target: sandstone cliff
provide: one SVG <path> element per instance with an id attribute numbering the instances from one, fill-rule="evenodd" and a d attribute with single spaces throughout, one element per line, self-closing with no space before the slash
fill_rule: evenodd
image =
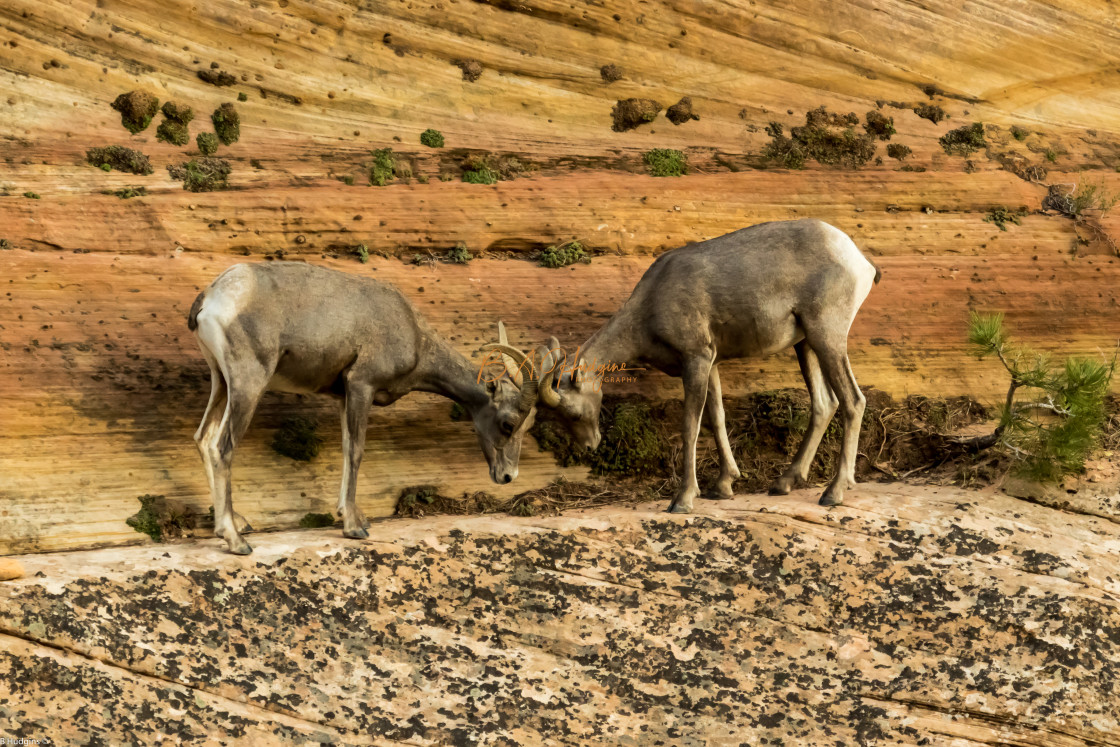
<path id="1" fill-rule="evenodd" d="M 209 501 L 191 435 L 207 398 L 206 368 L 183 321 L 196 292 L 230 263 L 278 256 L 318 262 L 396 282 L 465 354 L 492 336 L 495 318 L 505 316 L 518 343 L 535 344 L 551 332 L 574 346 L 615 309 L 657 252 L 760 221 L 805 216 L 824 218 L 849 233 L 885 272 L 852 331 L 852 358 L 860 381 L 888 391 L 992 396 L 1004 386 L 999 369 L 968 359 L 963 344 L 967 309 L 1003 310 L 1020 337 L 1073 354 L 1111 350 L 1120 334 L 1117 300 L 1120 266 L 1108 237 L 1119 225 L 1107 216 L 1092 225 L 1041 209 L 1048 184 L 1090 183 L 1118 189 L 1117 11 L 1111 3 L 795 2 L 729 5 L 682 2 L 567 3 L 546 1 L 397 3 L 228 0 L 200 3 L 105 0 L 11 0 L 0 7 L 0 159 L 0 277 L 6 286 L 0 323 L 0 552 L 64 549 L 138 541 L 123 519 L 135 511 L 139 494 L 163 494 L 203 514 Z M 330 404 L 270 396 L 237 457 L 236 505 L 260 528 L 291 526 L 306 512 L 332 509 L 340 465 L 337 418 Z M 437 481 L 446 492 L 535 488 L 566 472 L 529 446 L 519 483 L 507 489 L 489 485 L 468 425 L 449 421 L 446 401 L 420 396 L 374 415 L 359 495 L 367 514 L 385 515 L 404 485 Z M 788 132 L 819 106 L 838 113 L 874 111 L 893 118 L 896 134 L 859 168 L 808 163 L 792 171 L 763 158 L 772 121 Z M 210 130 L 210 111 L 232 102 L 241 115 L 240 140 L 217 153 L 232 165 L 229 191 L 187 193 L 165 168 L 192 158 L 194 134 Z M 133 136 L 110 104 L 134 89 L 195 109 L 186 148 L 155 140 L 161 117 Z M 282 417 L 295 411 L 319 418 L 327 448 L 306 466 L 278 456 L 267 446 Z M 725 367 L 724 386 L 733 394 L 799 382 L 791 355 Z M 612 129 L 616 101 L 639 97 L 667 107 L 688 96 L 696 117 L 675 125 L 662 114 L 626 132 Z M 152 175 L 105 172 L 86 162 L 86 149 L 117 144 L 141 150 L 152 159 Z M 539 248 L 576 237 L 597 255 L 590 264 L 548 271 L 529 259 Z M 393 148 L 412 172 L 411 181 L 367 186 L 372 149 Z M 680 148 L 690 163 L 688 176 L 659 179 L 646 174 L 641 154 L 652 148 Z M 967 156 L 948 154 L 938 138 L 973 121 L 985 123 L 985 146 Z M 472 155 L 501 160 L 510 179 L 484 186 L 460 181 L 464 161 Z M 460 240 L 481 257 L 465 267 L 411 260 L 439 257 Z M 634 388 L 650 397 L 676 394 L 675 383 L 655 375 Z M 1028 212 L 1004 230 L 983 218 L 1000 207 Z M 418 138 L 429 127 L 443 132 L 446 148 L 426 148 Z M 914 111 L 920 105 L 939 107 L 949 117 L 936 123 Z M 887 156 L 888 143 L 911 148 L 905 161 Z M 362 242 L 374 256 L 364 265 L 349 252 Z M 147 194 L 127 199 L 105 193 L 138 186 Z"/>

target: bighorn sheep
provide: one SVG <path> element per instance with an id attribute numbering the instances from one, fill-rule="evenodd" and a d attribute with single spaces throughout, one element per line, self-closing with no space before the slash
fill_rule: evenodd
<path id="1" fill-rule="evenodd" d="M 682 484 L 668 510 L 688 514 L 698 493 L 695 449 L 703 411 L 717 440 L 721 467 L 715 497 L 731 497 L 733 480 L 739 476 L 725 426 L 718 366 L 723 360 L 772 354 L 793 346 L 812 402 L 809 427 L 790 466 L 770 488 L 771 494 L 784 495 L 808 476 L 809 467 L 839 399 L 844 425 L 842 452 L 837 474 L 819 501 L 823 505 L 840 505 L 845 488 L 855 485 L 854 465 L 865 399 L 857 385 L 847 354 L 847 336 L 856 313 L 880 275 L 846 234 L 822 221 L 808 219 L 761 224 L 665 253 L 651 265 L 621 309 L 577 351 L 577 360 L 563 368 L 563 352 L 553 337 L 549 349 L 539 348 L 544 372 L 539 385 L 540 402 L 556 409 L 582 447 L 593 449 L 598 445 L 604 363 L 642 362 L 684 380 L 684 472 Z"/>
<path id="2" fill-rule="evenodd" d="M 240 532 L 248 529 L 246 521 L 233 511 L 230 476 L 233 452 L 247 428 L 261 395 L 267 390 L 328 394 L 342 399 L 343 475 L 338 507 L 346 537 L 363 538 L 369 535 L 355 501 L 357 472 L 363 455 L 368 414 L 372 405 L 386 406 L 412 391 L 435 392 L 460 403 L 472 417 L 493 481 L 506 484 L 515 478 L 523 433 L 532 425 L 539 378 L 535 371 L 523 387 L 513 376 L 481 384 L 479 370 L 434 332 L 396 287 L 378 281 L 300 263 L 236 264 L 222 273 L 194 301 L 187 320 L 211 369 L 212 394 L 195 438 L 204 461 L 214 504 L 215 529 L 236 555 L 252 552 Z M 499 322 L 500 342 L 505 343 L 505 331 Z"/>

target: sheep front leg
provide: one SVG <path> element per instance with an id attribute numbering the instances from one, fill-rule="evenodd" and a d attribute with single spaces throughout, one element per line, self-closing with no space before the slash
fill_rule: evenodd
<path id="1" fill-rule="evenodd" d="M 711 357 L 690 359 L 686 364 L 682 376 L 684 387 L 683 446 L 684 459 L 682 485 L 667 511 L 673 513 L 691 513 L 693 506 L 693 502 L 699 493 L 696 472 L 696 448 L 700 425 L 700 419 L 704 411 L 712 362 Z"/>
<path id="2" fill-rule="evenodd" d="M 348 538 L 363 539 L 368 537 L 364 519 L 356 504 L 356 484 L 358 471 L 363 458 L 368 416 L 372 403 L 372 388 L 365 384 L 354 384 L 350 382 L 347 386 L 342 416 L 343 458 L 343 473 L 338 506 L 338 511 L 344 522 L 343 535 Z"/>

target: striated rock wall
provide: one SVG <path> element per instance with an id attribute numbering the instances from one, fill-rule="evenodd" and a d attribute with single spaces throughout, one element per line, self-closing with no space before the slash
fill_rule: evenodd
<path id="1" fill-rule="evenodd" d="M 153 743 L 187 744 L 804 745 L 1120 745 L 1120 606 L 1120 524 L 1114 501 L 1063 510 L 995 494 L 952 489 L 863 486 L 833 511 L 818 506 L 809 490 L 784 498 L 745 495 L 684 518 L 659 513 L 660 505 L 592 510 L 551 518 L 445 517 L 374 524 L 369 541 L 343 541 L 336 530 L 257 535 L 253 557 L 230 557 L 217 541 L 24 557 L 29 577 L 0 586 L 6 613 L 0 621 L 0 721 L 12 736 L 50 735 L 55 744 Z"/>
<path id="2" fill-rule="evenodd" d="M 1120 339 L 1119 262 L 1106 237 L 1119 226 L 1115 217 L 1092 215 L 1106 233 L 1040 208 L 1049 184 L 1090 183 L 1118 191 L 1116 8 L 1105 2 L 1053 3 L 757 3 L 747 6 L 669 2 L 573 5 L 546 1 L 487 3 L 450 0 L 429 5 L 297 0 L 220 0 L 204 3 L 103 0 L 11 0 L 0 12 L 0 240 L 0 399 L 0 554 L 140 541 L 124 523 L 141 493 L 164 494 L 203 514 L 210 499 L 190 436 L 205 405 L 207 372 L 183 319 L 196 293 L 228 264 L 278 256 L 317 262 L 395 281 L 465 354 L 491 337 L 495 318 L 505 317 L 518 344 L 537 344 L 552 332 L 574 347 L 612 312 L 658 252 L 761 221 L 807 216 L 828 220 L 850 234 L 885 272 L 853 329 L 851 346 L 858 379 L 893 393 L 967 394 L 995 399 L 1005 385 L 999 370 L 968 358 L 963 333 L 968 309 L 1005 311 L 1017 337 L 1063 353 L 1097 355 Z M 235 462 L 236 505 L 258 527 L 292 526 L 305 512 L 332 510 L 339 472 L 337 416 L 329 403 L 269 396 Z M 446 402 L 419 395 L 374 416 L 359 497 L 368 515 L 386 515 L 404 485 L 438 482 L 444 491 L 529 489 L 566 473 L 529 445 L 515 486 L 489 486 L 468 424 L 449 422 Z M 878 140 L 875 159 L 860 169 L 824 167 L 810 159 L 803 171 L 779 169 L 762 157 L 770 121 L 788 130 L 821 104 L 838 113 L 877 111 L 894 118 L 893 142 L 913 150 L 904 162 L 889 157 Z M 227 192 L 186 193 L 165 168 L 193 157 L 193 135 L 210 130 L 210 111 L 232 101 L 241 114 L 240 141 L 217 151 L 234 167 Z M 195 108 L 186 149 L 155 140 L 158 121 L 132 136 L 109 104 L 132 89 Z M 302 466 L 275 455 L 267 446 L 281 418 L 298 411 L 319 418 L 327 445 L 318 461 Z M 798 382 L 792 354 L 727 366 L 723 383 L 731 394 Z M 623 133 L 612 130 L 611 110 L 621 98 L 647 98 L 667 108 L 686 96 L 698 118 L 676 126 L 663 117 Z M 152 158 L 153 175 L 107 173 L 84 162 L 87 148 L 114 144 L 137 148 Z M 515 157 L 526 170 L 491 187 L 460 182 L 462 161 L 469 156 Z M 597 254 L 591 264 L 555 271 L 536 267 L 532 252 L 573 237 Z M 371 149 L 392 147 L 412 169 L 411 183 L 366 186 Z M 937 138 L 974 120 L 985 123 L 986 147 L 967 157 L 945 154 Z M 645 175 L 643 151 L 666 147 L 683 149 L 691 171 L 682 178 Z M 438 257 L 460 241 L 487 257 L 466 267 L 410 263 L 413 256 Z M 1004 231 L 983 218 L 995 207 L 1030 212 Z M 675 383 L 654 376 L 638 387 L 651 397 L 675 393 Z M 950 117 L 937 125 L 912 111 L 917 104 L 939 105 Z M 421 147 L 418 134 L 431 126 L 444 133 L 445 149 Z M 475 59 L 483 71 L 472 83 L 454 62 Z M 126 200 L 104 192 L 144 185 L 148 194 Z M 375 258 L 363 266 L 347 252 L 365 242 Z M 210 85 L 198 73 L 233 76 L 230 86 Z M 608 84 L 599 70 L 617 65 L 623 77 Z M 1033 181 L 1019 177 L 1029 166 L 1049 172 Z"/>

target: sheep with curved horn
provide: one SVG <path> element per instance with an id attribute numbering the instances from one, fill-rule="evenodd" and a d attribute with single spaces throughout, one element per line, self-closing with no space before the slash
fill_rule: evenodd
<path id="1" fill-rule="evenodd" d="M 547 368 L 539 385 L 539 402 L 556 410 L 582 446 L 593 450 L 598 444 L 603 372 L 601 364 L 640 362 L 684 380 L 684 473 L 682 483 L 668 510 L 677 513 L 689 513 L 699 492 L 696 475 L 696 448 L 701 414 L 705 414 L 716 437 L 721 467 L 714 497 L 730 498 L 734 479 L 739 477 L 726 429 L 718 367 L 722 360 L 769 355 L 793 347 L 811 398 L 809 427 L 789 468 L 771 485 L 770 494 L 788 494 L 794 485 L 805 480 L 823 434 L 839 403 L 845 426 L 837 474 L 820 499 L 821 505 L 839 505 L 846 488 L 855 485 L 855 459 L 865 398 L 855 380 L 847 355 L 847 337 L 856 313 L 881 274 L 845 233 L 819 220 L 806 219 L 761 224 L 664 253 L 647 270 L 622 308 L 581 347 L 577 359 L 562 372 Z M 565 358 L 554 337 L 548 349 L 557 360 Z"/>
<path id="2" fill-rule="evenodd" d="M 369 536 L 355 500 L 357 474 L 363 455 L 368 415 L 372 406 L 387 406 L 412 391 L 434 392 L 456 401 L 471 415 L 493 482 L 507 483 L 515 479 L 523 434 L 532 425 L 538 378 L 522 387 L 510 376 L 483 383 L 478 368 L 433 331 L 396 287 L 371 279 L 301 263 L 276 262 L 234 265 L 221 274 L 194 301 L 187 320 L 211 369 L 211 397 L 195 437 L 204 462 L 214 503 L 215 529 L 236 555 L 252 552 L 240 531 L 247 531 L 247 522 L 233 511 L 230 476 L 234 450 L 244 435 L 261 396 L 267 390 L 331 395 L 342 401 L 343 473 L 338 507 L 346 537 L 363 538 Z M 503 324 L 499 329 L 500 340 L 505 336 Z"/>

